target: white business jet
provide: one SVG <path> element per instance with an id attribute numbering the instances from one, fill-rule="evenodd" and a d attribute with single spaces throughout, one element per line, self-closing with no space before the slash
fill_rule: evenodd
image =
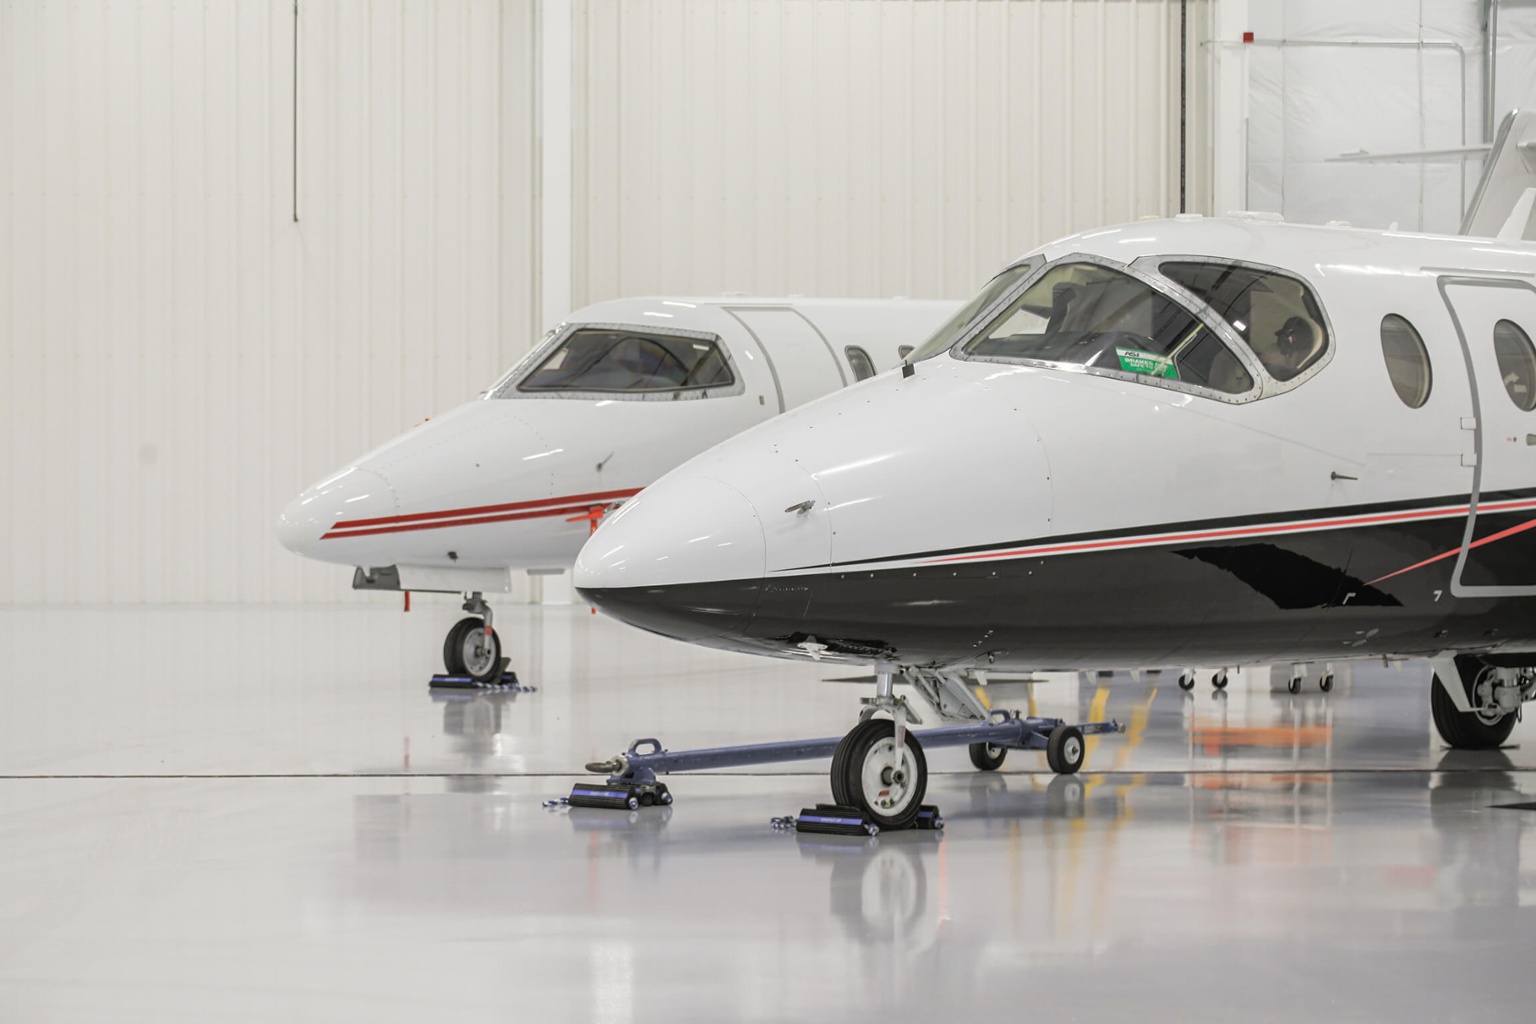
<path id="1" fill-rule="evenodd" d="M 959 303 L 922 301 L 705 299 L 638 298 L 604 302 L 579 310 L 480 397 L 417 427 L 349 464 L 299 495 L 280 515 L 278 537 L 287 548 L 306 557 L 355 566 L 353 588 L 462 593 L 470 615 L 456 624 L 444 641 L 445 670 L 481 681 L 499 680 L 504 663 L 486 595 L 509 591 L 511 571 L 564 572 L 601 516 L 676 465 L 740 430 L 895 364 L 954 313 Z"/>
<path id="2" fill-rule="evenodd" d="M 1313 665 L 1327 689 L 1330 662 L 1361 657 L 1426 656 L 1434 664 L 1433 720 L 1450 746 L 1482 749 L 1503 743 L 1536 686 L 1536 250 L 1529 242 L 1299 226 L 1250 215 L 1216 219 L 1187 216 L 1091 231 L 1048 244 L 1003 270 L 956 320 L 902 366 L 740 434 L 667 474 L 600 525 L 575 564 L 577 592 L 609 614 L 656 633 L 736 651 L 873 665 L 877 692 L 866 704 L 896 719 L 869 718 L 846 737 L 833 762 L 834 794 L 888 824 L 910 820 L 922 800 L 925 771 L 891 684 L 904 675 L 946 719 L 987 720 L 969 684 L 988 671 L 1291 662 L 1294 688 Z M 1004 751 L 972 748 L 977 767 L 997 767 Z"/>

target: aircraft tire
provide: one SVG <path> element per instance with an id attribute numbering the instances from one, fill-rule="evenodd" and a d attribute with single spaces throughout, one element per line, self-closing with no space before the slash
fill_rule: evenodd
<path id="1" fill-rule="evenodd" d="M 1507 740 L 1515 725 L 1516 715 L 1507 713 L 1493 723 L 1485 722 L 1475 713 L 1461 713 L 1445 690 L 1436 674 L 1432 681 L 1431 706 L 1433 722 L 1440 736 L 1451 748 L 1467 750 L 1483 750 L 1496 749 Z M 1468 684 L 1463 672 L 1463 686 Z M 1474 678 L 1479 666 L 1472 669 Z"/>
<path id="2" fill-rule="evenodd" d="M 843 738 L 835 749 L 830 768 L 830 785 L 833 803 L 839 806 L 847 807 L 856 806 L 854 799 L 846 787 L 844 766 L 846 762 L 849 742 L 854 732 L 850 731 Z"/>
<path id="3" fill-rule="evenodd" d="M 490 650 L 486 652 L 479 642 L 484 633 L 483 624 L 480 619 L 472 619 L 470 627 L 459 632 L 458 651 L 465 667 L 464 674 L 478 683 L 493 683 L 499 681 L 502 669 L 500 634 L 492 630 L 490 634 Z M 474 656 L 479 648 L 478 657 Z"/>
<path id="4" fill-rule="evenodd" d="M 1074 774 L 1081 768 L 1086 756 L 1086 747 L 1082 733 L 1075 726 L 1061 725 L 1052 731 L 1048 739 L 1047 752 L 1048 765 L 1053 772 L 1063 775 Z"/>
<path id="5" fill-rule="evenodd" d="M 1007 755 L 1008 748 L 981 742 L 968 745 L 968 752 L 973 766 L 982 771 L 995 771 L 1002 767 Z"/>
<path id="6" fill-rule="evenodd" d="M 462 652 L 462 635 L 464 631 L 481 626 L 481 620 L 477 617 L 465 617 L 457 622 L 448 632 L 445 637 L 443 652 L 443 661 L 446 673 L 450 675 L 465 675 L 466 669 Z"/>
<path id="7" fill-rule="evenodd" d="M 926 791 L 927 775 L 926 760 L 920 744 L 911 732 L 906 735 L 901 759 L 895 757 L 895 723 L 889 719 L 871 718 L 854 727 L 845 737 L 834 757 L 840 771 L 842 793 L 847 802 L 838 797 L 839 781 L 833 780 L 834 800 L 863 811 L 871 822 L 883 829 L 901 829 L 910 827 L 917 817 Z"/>

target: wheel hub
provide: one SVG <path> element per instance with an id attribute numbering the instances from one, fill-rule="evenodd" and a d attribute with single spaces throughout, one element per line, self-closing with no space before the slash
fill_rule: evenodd
<path id="1" fill-rule="evenodd" d="M 864 795 L 872 806 L 886 812 L 900 811 L 910 803 L 915 793 L 909 782 L 914 774 L 911 753 L 904 745 L 898 753 L 894 739 L 884 739 L 870 747 L 861 773 Z"/>
<path id="2" fill-rule="evenodd" d="M 1473 687 L 1473 695 L 1476 705 L 1474 712 L 1479 721 L 1487 725 L 1497 724 L 1507 713 L 1499 704 L 1496 695 L 1500 680 L 1498 670 L 1490 666 L 1483 669 Z"/>
<path id="3" fill-rule="evenodd" d="M 471 674 L 482 674 L 491 667 L 490 660 L 493 655 L 494 648 L 486 642 L 485 631 L 481 628 L 469 632 L 465 639 L 463 658 L 466 667 Z"/>

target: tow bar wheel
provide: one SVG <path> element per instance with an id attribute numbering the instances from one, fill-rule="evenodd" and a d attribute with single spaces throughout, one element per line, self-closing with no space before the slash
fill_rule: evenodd
<path id="1" fill-rule="evenodd" d="M 1060 725 L 1049 734 L 1047 749 L 1047 762 L 1052 771 L 1058 774 L 1073 774 L 1081 768 L 1086 756 L 1086 748 L 1082 732 L 1074 726 Z"/>
<path id="2" fill-rule="evenodd" d="M 1008 748 L 983 742 L 968 744 L 968 753 L 973 766 L 982 771 L 995 771 L 1001 768 L 1007 756 Z"/>
<path id="3" fill-rule="evenodd" d="M 862 809 L 872 822 L 884 829 L 907 828 L 916 819 L 926 791 L 927 766 L 922 749 L 915 736 L 909 732 L 899 751 L 895 739 L 895 723 L 888 719 L 873 718 L 861 723 L 849 732 L 839 744 L 832 761 L 831 786 L 834 803 Z"/>

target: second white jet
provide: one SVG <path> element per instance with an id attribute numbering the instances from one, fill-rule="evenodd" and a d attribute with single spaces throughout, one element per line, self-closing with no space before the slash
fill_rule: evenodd
<path id="1" fill-rule="evenodd" d="M 295 498 L 281 513 L 277 536 L 286 547 L 304 557 L 355 566 L 353 588 L 463 593 L 468 613 L 444 638 L 446 672 L 488 682 L 499 678 L 505 663 L 486 595 L 508 592 L 511 571 L 560 572 L 569 566 L 602 515 L 683 461 L 748 427 L 895 365 L 955 314 L 958 303 L 902 300 L 716 299 L 636 298 L 599 303 L 579 310 L 482 395 L 348 463 Z"/>

